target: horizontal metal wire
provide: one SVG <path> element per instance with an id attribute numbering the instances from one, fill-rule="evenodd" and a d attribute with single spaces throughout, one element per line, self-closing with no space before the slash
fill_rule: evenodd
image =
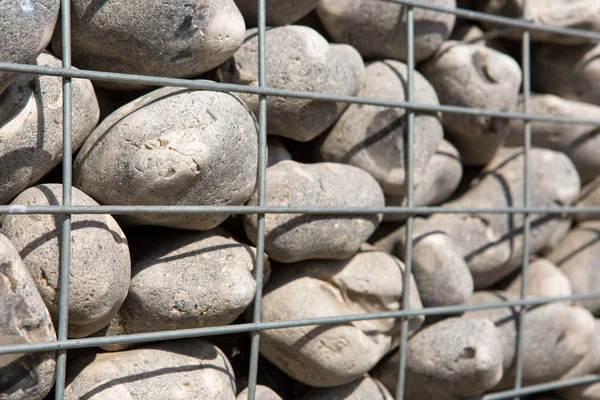
<path id="1" fill-rule="evenodd" d="M 600 382 L 600 375 L 588 375 L 580 377 L 567 379 L 529 386 L 524 387 L 518 390 L 510 390 L 493 393 L 480 397 L 469 399 L 470 400 L 496 400 L 509 399 L 517 396 L 530 395 L 549 391 L 569 387 Z"/>
<path id="2" fill-rule="evenodd" d="M 532 298 L 482 304 L 468 304 L 449 306 L 360 314 L 267 322 L 251 323 L 157 332 L 100 337 L 90 337 L 79 339 L 70 339 L 63 341 L 43 342 L 0 346 L 0 355 L 18 353 L 23 353 L 81 348 L 127 343 L 137 343 L 228 334 L 315 325 L 326 325 L 344 323 L 355 321 L 422 316 L 433 316 L 459 314 L 464 312 L 508 307 L 527 306 L 539 306 L 555 302 L 591 300 L 600 298 L 600 293 L 587 293 L 567 296 L 540 298 Z"/>

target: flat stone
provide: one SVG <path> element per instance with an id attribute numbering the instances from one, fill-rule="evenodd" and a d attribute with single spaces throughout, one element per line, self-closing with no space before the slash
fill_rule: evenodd
<path id="1" fill-rule="evenodd" d="M 576 203 L 576 207 L 595 207 L 600 206 L 600 176 L 591 181 L 583 187 L 579 196 Z M 579 222 L 592 219 L 600 219 L 600 213 L 579 213 L 574 216 L 575 220 Z"/>
<path id="2" fill-rule="evenodd" d="M 265 288 L 262 305 L 262 321 L 270 321 L 358 314 L 369 312 L 395 311 L 401 308 L 403 289 L 403 263 L 385 252 L 366 247 L 362 251 L 349 260 L 312 260 L 275 268 L 271 279 Z M 400 319 L 380 319 L 319 326 L 307 326 L 264 331 L 261 335 L 261 354 L 292 378 L 314 387 L 329 387 L 343 385 L 360 378 L 377 364 L 382 357 L 398 345 L 400 334 Z M 422 308 L 417 287 L 411 278 L 410 297 L 410 309 Z M 422 325 L 424 317 L 409 317 L 409 335 L 414 334 Z"/>
<path id="3" fill-rule="evenodd" d="M 389 58 L 403 61 L 407 60 L 407 6 L 383 1 L 374 1 L 366 2 L 362 0 L 320 0 L 317 12 L 324 26 L 333 39 L 337 42 L 347 43 L 355 47 L 366 58 Z M 456 17 L 452 14 L 433 11 L 415 7 L 414 11 L 415 33 L 415 61 L 419 62 L 431 56 L 437 49 L 450 35 L 453 29 Z M 456 8 L 456 0 L 432 0 L 428 3 L 451 9 Z"/>
<path id="4" fill-rule="evenodd" d="M 393 400 L 394 398 L 388 391 L 382 383 L 367 375 L 350 383 L 340 386 L 328 388 L 313 388 L 306 393 L 301 400 Z"/>
<path id="5" fill-rule="evenodd" d="M 127 104 L 111 114 L 99 125 L 85 143 L 74 163 L 74 184 L 103 204 L 124 205 L 241 205 L 250 198 L 256 183 L 258 150 L 257 127 L 252 115 L 240 99 L 232 94 L 165 87 L 151 92 Z M 208 213 L 195 215 L 183 214 L 137 214 L 124 217 L 120 220 L 129 224 L 156 225 L 185 229 L 206 230 L 214 228 L 227 218 L 229 214 Z"/>
<path id="6" fill-rule="evenodd" d="M 266 386 L 262 385 L 256 385 L 255 400 L 284 400 L 277 393 L 270 388 Z M 248 400 L 248 387 L 241 392 L 237 395 L 236 400 Z"/>
<path id="7" fill-rule="evenodd" d="M 5 345 L 13 345 L 31 343 L 56 341 L 56 335 L 49 313 L 17 251 L 12 244 L 4 235 L 0 234 L 0 344 Z M 55 364 L 55 353 L 47 352 L 43 353 L 23 353 L 0 355 L 0 397 L 9 400 L 41 400 L 49 393 L 54 382 Z"/>
<path id="8" fill-rule="evenodd" d="M 73 0 L 71 4 L 71 41 L 73 64 L 79 68 L 104 71 L 178 78 L 196 77 L 220 65 L 233 55 L 241 45 L 245 34 L 244 20 L 233 0 L 193 0 L 185 2 L 170 0 L 148 0 L 141 2 L 123 2 L 84 0 Z M 96 81 L 94 85 L 115 90 L 129 90 L 148 87 L 138 84 Z M 53 53 L 61 55 L 61 39 L 58 28 L 52 40 Z"/>
<path id="9" fill-rule="evenodd" d="M 7 204 L 22 191 L 37 183 L 55 167 L 61 163 L 63 155 L 63 121 L 62 79 L 58 77 L 46 76 L 20 75 L 0 96 L 0 204 Z M 99 118 L 99 107 L 91 82 L 83 79 L 73 79 L 72 149 L 73 153 L 80 147 L 96 126 Z M 61 67 L 61 61 L 47 52 L 42 52 L 33 63 L 45 67 Z"/>
<path id="10" fill-rule="evenodd" d="M 293 1 L 285 0 L 266 0 L 265 4 L 266 8 L 266 24 L 269 26 L 278 26 L 292 24 L 298 21 L 308 14 L 317 7 L 319 0 L 297 0 Z M 253 0 L 234 0 L 242 14 L 246 23 L 246 26 L 251 27 L 257 26 L 258 17 L 257 6 L 257 2 Z"/>
<path id="11" fill-rule="evenodd" d="M 569 296 L 573 294 L 571 284 L 566 274 L 553 263 L 544 258 L 540 258 L 533 261 L 528 265 L 527 280 L 527 285 L 526 292 L 528 297 L 534 297 L 547 298 Z M 520 295 L 522 284 L 522 276 L 520 273 L 504 290 L 515 295 Z"/>
<path id="12" fill-rule="evenodd" d="M 341 44 L 331 44 L 313 29 L 305 26 L 285 26 L 268 29 L 266 33 L 266 62 L 268 66 L 266 76 L 268 85 L 275 88 L 300 91 L 309 91 L 330 94 L 353 96 L 357 94 L 364 76 L 364 64 L 358 52 L 350 46 Z M 285 137 L 304 142 L 311 140 L 323 132 L 334 123 L 349 104 L 317 100 L 269 96 L 267 104 L 268 134 Z M 219 68 L 217 75 L 222 82 L 258 86 L 258 35 L 256 29 L 250 29 L 242 46 L 229 61 Z M 254 113 L 258 115 L 259 96 L 241 93 L 237 95 L 243 99 Z"/>
<path id="13" fill-rule="evenodd" d="M 105 327 L 117 312 L 127 294 L 131 274 L 130 257 L 127 241 L 119 226 L 112 216 L 105 214 L 90 215 L 82 214 L 74 214 L 71 219 L 72 223 L 69 292 L 68 336 L 74 338 L 85 337 Z M 59 282 L 61 219 L 58 215 L 32 215 L 5 215 L 1 221 L 0 228 L 13 243 L 19 253 L 54 321 L 57 321 L 59 305 Z M 30 188 L 20 194 L 10 205 L 34 205 L 41 206 L 62 204 L 62 184 L 45 184 Z M 72 204 L 78 206 L 98 206 L 97 202 L 84 193 L 74 187 L 72 191 Z"/>
<path id="14" fill-rule="evenodd" d="M 498 111 L 512 111 L 516 108 L 522 79 L 521 70 L 517 62 L 509 56 L 480 44 L 469 44 L 447 40 L 430 59 L 419 65 L 419 69 L 435 89 L 442 104 Z M 451 113 L 443 113 L 443 123 L 449 140 L 455 144 L 460 152 L 463 164 L 473 166 L 482 166 L 488 163 L 503 143 L 509 132 L 509 120 L 482 116 L 475 116 Z"/>
<path id="15" fill-rule="evenodd" d="M 401 196 L 406 194 L 405 179 L 405 154 L 407 127 L 406 109 L 352 104 L 348 108 L 328 133 L 315 142 L 316 150 L 323 161 L 346 163 L 362 168 L 375 177 L 387 195 Z M 407 74 L 406 64 L 392 60 L 374 61 L 367 65 L 365 79 L 358 96 L 390 101 L 408 101 L 405 89 Z M 439 118 L 436 114 L 418 113 L 415 117 L 414 153 L 415 157 L 415 186 L 419 187 L 423 182 L 429 162 L 440 145 L 443 137 L 443 128 Z M 415 76 L 415 102 L 420 104 L 439 105 L 439 101 L 435 90 L 423 76 L 416 71 Z"/>

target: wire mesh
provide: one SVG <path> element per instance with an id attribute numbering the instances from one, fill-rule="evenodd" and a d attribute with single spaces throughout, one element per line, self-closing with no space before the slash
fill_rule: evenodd
<path id="1" fill-rule="evenodd" d="M 407 6 L 407 101 L 403 102 L 268 87 L 266 80 L 266 0 L 257 0 L 258 18 L 259 83 L 257 87 L 208 81 L 128 74 L 89 70 L 75 70 L 71 68 L 70 0 L 61 0 L 62 68 L 0 62 L 0 71 L 63 77 L 63 161 L 62 165 L 63 205 L 39 206 L 8 205 L 0 206 L 0 214 L 53 214 L 62 216 L 60 249 L 59 314 L 56 341 L 0 346 L 0 355 L 46 351 L 57 351 L 55 394 L 56 400 L 64 397 L 67 350 L 121 343 L 138 343 L 240 333 L 251 333 L 250 361 L 248 383 L 249 399 L 255 399 L 258 370 L 260 332 L 271 329 L 344 323 L 354 321 L 393 318 L 402 318 L 396 399 L 403 400 L 406 376 L 406 354 L 408 334 L 408 318 L 416 316 L 442 316 L 477 310 L 511 307 L 519 307 L 515 389 L 486 395 L 480 398 L 486 400 L 509 399 L 575 385 L 600 382 L 600 374 L 523 387 L 523 322 L 528 308 L 561 301 L 600 299 L 600 292 L 548 298 L 527 298 L 526 291 L 530 253 L 531 213 L 571 215 L 579 213 L 600 214 L 600 207 L 569 207 L 552 208 L 531 206 L 531 122 L 549 122 L 577 125 L 600 126 L 600 119 L 595 120 L 531 114 L 531 31 L 546 32 L 600 41 L 600 33 L 581 30 L 539 25 L 529 21 L 527 0 L 523 1 L 523 18 L 515 19 L 458 8 L 452 9 L 416 0 L 384 0 Z M 259 95 L 258 123 L 259 127 L 258 206 L 72 206 L 71 199 L 72 78 L 201 89 Z M 251 323 L 114 336 L 67 339 L 71 225 L 71 214 L 183 213 L 196 214 L 214 212 L 258 215 L 256 275 L 256 291 Z M 266 168 L 267 96 L 289 97 L 402 108 L 407 110 L 406 161 L 407 206 L 403 207 L 283 207 L 266 205 Z M 404 287 L 402 309 L 397 311 L 267 322 L 261 322 L 261 309 L 264 260 L 265 215 L 271 213 L 334 214 L 388 214 L 407 215 Z M 518 300 L 493 303 L 409 309 L 409 281 L 412 268 L 413 220 L 417 215 L 439 213 L 474 213 L 524 214 L 522 276 L 521 292 Z M 524 121 L 524 165 L 523 206 L 498 208 L 472 207 L 414 207 L 414 141 L 416 112 L 439 112 L 492 117 L 502 119 L 519 119 Z M 524 30 L 522 36 L 522 59 L 524 112 L 496 111 L 455 106 L 418 104 L 414 101 L 415 43 L 414 11 L 416 7 L 452 14 L 467 20 L 493 23 Z"/>

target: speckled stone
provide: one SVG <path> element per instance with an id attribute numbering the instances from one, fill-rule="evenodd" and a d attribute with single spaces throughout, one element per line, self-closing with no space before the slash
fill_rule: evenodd
<path id="1" fill-rule="evenodd" d="M 269 26 L 280 26 L 295 23 L 308 14 L 317 7 L 318 0 L 266 0 L 265 4 L 266 8 L 266 24 Z M 253 0 L 234 0 L 243 16 L 247 26 L 256 26 L 258 21 L 257 2 Z"/>
<path id="2" fill-rule="evenodd" d="M 313 388 L 306 393 L 301 400 L 393 400 L 394 398 L 388 391 L 382 383 L 366 374 L 365 376 L 357 380 L 347 384 L 330 388 Z"/>
<path id="3" fill-rule="evenodd" d="M 569 296 L 573 294 L 571 284 L 566 274 L 553 263 L 544 258 L 540 258 L 533 261 L 528 265 L 527 280 L 527 285 L 526 292 L 528 297 L 538 297 L 545 298 Z M 518 275 L 504 290 L 515 295 L 520 295 L 522 283 L 522 276 Z"/>
<path id="4" fill-rule="evenodd" d="M 270 388 L 266 386 L 262 385 L 256 385 L 255 400 L 284 400 L 277 393 Z M 241 392 L 237 395 L 236 400 L 248 400 L 248 387 Z"/>

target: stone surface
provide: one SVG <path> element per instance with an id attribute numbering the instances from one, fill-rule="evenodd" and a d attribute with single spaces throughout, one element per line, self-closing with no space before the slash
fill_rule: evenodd
<path id="1" fill-rule="evenodd" d="M 383 385 L 382 383 L 367 375 L 350 383 L 340 386 L 329 388 L 313 388 L 306 393 L 301 400 L 393 400 L 394 398 Z"/>
<path id="2" fill-rule="evenodd" d="M 353 166 L 331 163 L 303 164 L 292 161 L 282 161 L 267 169 L 266 205 L 271 206 L 338 207 L 383 207 L 384 203 L 383 193 L 375 180 L 367 173 Z M 269 214 L 265 217 L 265 252 L 274 260 L 287 263 L 316 258 L 331 259 L 345 259 L 352 256 L 374 231 L 381 220 L 381 215 L 331 215 Z M 251 241 L 256 244 L 257 218 L 256 214 L 245 214 L 244 219 L 245 229 Z M 258 196 L 256 191 L 248 204 L 257 205 Z"/>
<path id="3" fill-rule="evenodd" d="M 34 63 L 36 58 L 48 44 L 51 38 L 59 13 L 60 0 L 11 0 L 0 3 L 0 32 L 2 32 L 2 45 L 0 49 L 0 58 L 1 62 L 24 63 Z M 17 73 L 0 71 L 0 95 L 18 75 Z"/>
<path id="4" fill-rule="evenodd" d="M 257 385 L 255 393 L 255 400 L 284 400 L 277 393 L 270 388 L 266 386 L 262 385 Z M 237 395 L 236 400 L 248 400 L 248 387 L 241 392 Z"/>
<path id="5" fill-rule="evenodd" d="M 119 226 L 112 216 L 104 214 L 91 215 L 77 214 L 72 216 L 72 224 L 69 289 L 69 336 L 74 338 L 87 336 L 106 326 L 119 309 L 127 294 L 131 272 L 130 257 L 127 241 Z M 57 215 L 5 215 L 1 221 L 0 228 L 15 245 L 54 321 L 58 318 L 59 280 L 59 273 L 61 218 Z M 20 194 L 11 204 L 16 205 L 62 205 L 62 184 L 45 184 L 30 188 Z M 76 188 L 72 188 L 72 204 L 82 206 L 98 206 L 97 202 Z"/>
<path id="6" fill-rule="evenodd" d="M 536 92 L 553 94 L 568 99 L 590 103 L 600 106 L 600 44 L 590 44 L 578 46 L 564 46 L 548 44 L 540 45 L 532 51 L 532 87 Z"/>
<path id="7" fill-rule="evenodd" d="M 267 139 L 268 158 L 267 163 L 268 167 L 273 165 L 281 161 L 288 160 L 292 160 L 292 156 L 283 143 L 278 138 L 270 135 Z"/>
<path id="8" fill-rule="evenodd" d="M 440 400 L 451 400 L 479 396 L 495 386 L 502 378 L 502 350 L 499 331 L 492 322 L 485 319 L 474 319 L 449 318 L 429 326 L 416 334 L 408 341 L 405 398 L 409 400 L 433 399 Z M 399 351 L 392 356 L 379 364 L 373 372 L 373 376 L 379 379 L 390 391 L 394 391 L 397 383 Z"/>
<path id="9" fill-rule="evenodd" d="M 265 287 L 262 306 L 262 321 L 270 321 L 358 314 L 369 312 L 400 310 L 403 290 L 403 264 L 397 259 L 384 252 L 366 248 L 351 259 L 341 261 L 311 260 L 274 269 L 270 282 Z M 318 326 L 306 326 L 264 331 L 261 335 L 261 352 L 267 359 L 296 380 L 315 387 L 339 386 L 356 380 L 375 366 L 379 360 L 395 346 L 400 333 L 400 320 L 383 319 Z M 422 307 L 417 288 L 411 278 L 410 309 L 417 309 Z M 409 336 L 417 331 L 423 322 L 423 317 L 409 318 Z"/>
<path id="10" fill-rule="evenodd" d="M 596 207 L 600 206 L 600 176 L 591 181 L 583 187 L 579 196 L 576 203 L 576 207 Z M 579 213 L 574 216 L 576 221 L 583 221 L 593 219 L 600 219 L 600 213 Z"/>
<path id="11" fill-rule="evenodd" d="M 440 230 L 446 232 L 459 247 L 468 264 L 474 279 L 475 288 L 486 288 L 512 273 L 522 262 L 522 238 L 523 214 L 499 214 L 471 213 L 469 214 L 436 214 L 428 219 Z M 447 207 L 473 207 L 477 208 L 506 207 L 517 207 L 523 205 L 523 150 L 502 148 L 481 174 L 460 197 L 443 205 Z M 565 154 L 546 149 L 534 148 L 531 152 L 531 206 L 556 208 L 560 206 L 572 204 L 577 197 L 580 189 L 579 177 L 574 165 Z M 570 222 L 569 217 L 539 214 L 531 214 L 532 225 L 530 245 L 531 254 L 535 254 L 556 243 L 568 230 Z"/>
<path id="12" fill-rule="evenodd" d="M 597 292 L 600 284 L 600 220 L 594 220 L 581 223 L 575 226 L 567 235 L 546 257 L 557 265 L 569 280 L 573 290 L 573 294 L 581 294 Z M 592 299 L 590 300 L 578 300 L 574 302 L 595 314 L 600 313 L 600 299 Z"/>
<path id="13" fill-rule="evenodd" d="M 183 2 L 176 0 L 138 0 L 123 2 L 115 1 L 73 0 L 71 6 L 72 56 L 74 65 L 79 68 L 124 73 L 182 78 L 195 77 L 223 63 L 237 51 L 244 39 L 245 25 L 242 16 L 233 0 L 194 0 Z M 97 86 L 118 90 L 140 88 L 144 85 L 96 81 Z M 57 29 L 52 41 L 52 47 L 55 54 L 60 55 L 61 39 Z"/>
<path id="14" fill-rule="evenodd" d="M 563 271 L 553 263 L 543 258 L 531 261 L 528 267 L 527 278 L 527 285 L 526 292 L 528 297 L 556 297 L 569 296 L 573 294 L 570 281 Z M 504 290 L 507 292 L 519 296 L 522 284 L 522 276 L 518 275 Z"/>
<path id="15" fill-rule="evenodd" d="M 38 182 L 63 160 L 63 118 L 62 79 L 58 77 L 25 75 L 21 75 L 0 96 L 0 204 L 7 204 L 22 191 Z M 80 147 L 96 126 L 99 116 L 99 108 L 91 81 L 80 79 L 73 79 L 72 149 L 73 153 Z M 47 52 L 44 52 L 37 57 L 35 64 L 46 67 L 61 67 L 61 61 Z M 0 7 L 4 7 L 5 1 Z"/>
<path id="16" fill-rule="evenodd" d="M 442 104 L 499 111 L 512 111 L 517 106 L 518 96 L 521 84 L 521 69 L 515 60 L 504 54 L 480 44 L 467 44 L 448 40 L 441 46 L 433 57 L 420 65 L 419 69 L 435 89 Z M 483 116 L 474 116 L 451 113 L 443 113 L 443 123 L 449 140 L 455 144 L 460 152 L 463 164 L 467 165 L 482 166 L 490 161 L 509 133 L 509 120 Z"/>
<path id="17" fill-rule="evenodd" d="M 337 42 L 347 43 L 355 47 L 366 58 L 390 58 L 403 61 L 407 59 L 407 6 L 385 1 L 341 0 L 320 0 L 317 12 L 323 24 L 333 39 Z M 415 58 L 417 62 L 424 60 L 433 54 L 437 49 L 450 35 L 454 26 L 455 18 L 453 14 L 437 12 L 416 7 L 414 11 L 415 31 Z M 431 0 L 427 2 L 446 8 L 456 8 L 456 0 Z"/>
<path id="18" fill-rule="evenodd" d="M 265 2 L 266 10 L 266 24 L 269 26 L 277 26 L 295 23 L 308 14 L 317 7 L 318 0 L 296 0 L 292 1 L 286 0 L 268 0 Z M 257 6 L 257 2 L 252 0 L 234 0 L 239 9 L 244 17 L 247 26 L 256 26 L 258 18 Z"/>
<path id="19" fill-rule="evenodd" d="M 563 152 L 568 155 L 576 166 L 583 184 L 600 175 L 600 136 L 598 132 L 598 127 L 581 125 L 574 125 L 546 122 L 531 122 L 532 134 L 532 145 L 539 147 L 544 147 Z M 530 104 L 532 113 L 538 115 L 595 120 L 600 114 L 600 107 L 591 104 L 563 99 L 554 95 L 532 94 Z M 524 120 L 510 120 L 510 133 L 506 142 L 506 146 L 523 146 L 524 130 Z M 521 95 L 518 109 L 523 111 L 523 99 Z"/>
<path id="20" fill-rule="evenodd" d="M 0 234 L 0 344 L 5 345 L 55 341 L 56 335 L 49 313 L 18 253 L 12 244 L 4 235 Z M 55 364 L 55 353 L 22 353 L 14 354 L 0 355 L 0 398 L 11 400 L 41 400 L 49 393 L 54 382 Z"/>
<path id="21" fill-rule="evenodd" d="M 329 44 L 317 31 L 305 26 L 285 26 L 269 29 L 266 33 L 266 61 L 268 68 L 266 74 L 267 86 L 276 88 L 300 91 L 310 91 L 330 94 L 354 96 L 359 90 L 364 74 L 364 64 L 358 52 L 349 45 Z M 311 140 L 330 127 L 346 108 L 348 104 L 297 98 L 289 98 L 270 96 L 267 101 L 268 134 L 285 137 L 303 142 Z M 245 42 L 230 60 L 219 68 L 217 75 L 220 80 L 225 82 L 258 86 L 258 36 L 256 28 L 247 31 Z M 258 116 L 259 100 L 257 95 L 240 93 L 239 95 Z"/>
<path id="22" fill-rule="evenodd" d="M 405 109 L 352 104 L 344 113 L 328 133 L 314 143 L 322 160 L 326 161 L 348 163 L 364 169 L 376 178 L 386 194 L 400 196 L 406 194 L 405 181 L 405 154 L 407 127 L 407 115 Z M 383 60 L 367 64 L 366 76 L 358 96 L 390 101 L 407 101 L 405 89 L 407 74 L 407 68 L 405 64 L 392 60 Z M 422 185 L 428 164 L 442 141 L 443 133 L 441 121 L 436 114 L 417 113 L 415 117 L 415 187 Z M 435 90 L 423 76 L 416 71 L 415 76 L 415 101 L 420 104 L 438 105 L 439 101 Z"/>
<path id="23" fill-rule="evenodd" d="M 253 301 L 256 290 L 256 284 L 253 274 L 256 261 L 256 252 L 254 248 L 236 241 L 217 231 L 206 232 L 151 229 L 141 237 L 132 239 L 132 277 L 127 297 L 116 316 L 107 327 L 97 334 L 105 336 L 226 325 L 234 321 Z M 118 344 L 101 347 L 106 350 L 121 350 L 129 346 Z M 265 268 L 268 277 L 269 265 L 267 260 Z"/>
<path id="24" fill-rule="evenodd" d="M 155 344 L 134 350 L 114 353 L 101 353 L 71 361 L 68 366 L 67 377 L 68 385 L 65 391 L 65 400 L 77 400 L 81 399 L 100 400 L 129 399 L 134 400 L 195 399 L 218 400 L 233 400 L 236 394 L 234 373 L 229 362 L 220 349 L 200 339 L 186 339 Z"/>
<path id="25" fill-rule="evenodd" d="M 256 184 L 258 148 L 256 121 L 240 99 L 231 94 L 164 87 L 149 93 L 115 111 L 100 124 L 84 144 L 74 164 L 74 181 L 77 186 L 103 204 L 121 205 L 242 205 L 251 195 Z M 194 215 L 184 214 L 139 214 L 123 217 L 122 221 L 133 224 L 157 225 L 185 229 L 207 230 L 215 227 L 227 218 L 227 214 L 206 213 Z"/>

